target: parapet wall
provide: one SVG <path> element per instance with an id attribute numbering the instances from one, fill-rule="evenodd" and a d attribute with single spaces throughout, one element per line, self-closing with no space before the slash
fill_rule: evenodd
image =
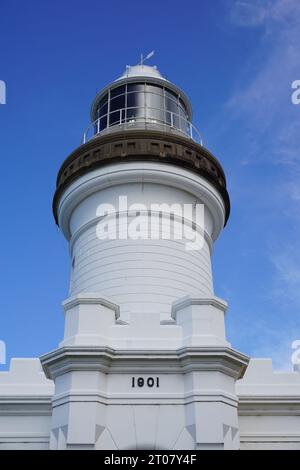
<path id="1" fill-rule="evenodd" d="M 273 371 L 271 359 L 252 359 L 242 380 L 237 381 L 236 390 L 239 400 L 239 422 L 241 449 L 300 449 L 300 372 L 299 365 L 295 367 L 294 372 L 279 372 Z"/>
<path id="2" fill-rule="evenodd" d="M 38 358 L 13 358 L 10 363 L 10 367 L 9 371 L 0 372 L 0 449 L 47 449 L 49 445 L 50 426 L 52 411 L 51 401 L 54 390 L 54 383 L 50 380 L 46 379 Z"/>

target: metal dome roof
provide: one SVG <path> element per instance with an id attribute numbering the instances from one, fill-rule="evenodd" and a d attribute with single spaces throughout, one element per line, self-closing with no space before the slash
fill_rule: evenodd
<path id="1" fill-rule="evenodd" d="M 116 81 L 126 78 L 135 77 L 149 77 L 158 78 L 162 80 L 166 80 L 161 74 L 157 68 L 156 66 L 150 66 L 142 64 L 131 66 L 129 64 L 124 72 Z"/>

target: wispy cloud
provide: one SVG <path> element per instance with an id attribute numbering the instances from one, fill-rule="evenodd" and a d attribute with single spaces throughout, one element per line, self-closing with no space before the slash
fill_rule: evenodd
<path id="1" fill-rule="evenodd" d="M 279 250 L 270 254 L 270 258 L 276 270 L 277 275 L 276 280 L 276 287 L 274 290 L 273 294 L 278 294 L 281 300 L 288 302 L 292 301 L 300 305 L 300 251 L 299 246 L 290 246 L 290 245 L 281 251 Z"/>
<path id="2" fill-rule="evenodd" d="M 232 21 L 238 25 L 244 27 L 258 27 L 263 26 L 268 33 L 273 30 L 275 26 L 290 25 L 291 20 L 297 23 L 300 6 L 298 0 L 236 0 L 233 4 L 230 14 Z"/>
<path id="3" fill-rule="evenodd" d="M 291 345 L 295 339 L 300 339 L 299 330 L 297 329 L 296 322 L 292 322 L 279 328 L 276 319 L 276 313 L 270 304 L 271 315 L 268 315 L 266 310 L 256 311 L 254 317 L 252 312 L 243 311 L 243 321 L 239 323 L 234 329 L 229 321 L 229 338 L 234 346 L 241 349 L 252 357 L 271 357 L 273 361 L 273 366 L 275 370 L 292 370 L 293 367 L 291 359 L 293 351 Z"/>
<path id="4" fill-rule="evenodd" d="M 242 133 L 241 141 L 244 145 L 243 160 L 246 164 L 263 164 L 265 168 L 272 167 L 277 178 L 269 187 L 257 192 L 264 195 L 264 211 L 268 200 L 270 211 L 279 200 L 280 206 L 278 214 L 273 216 L 278 228 L 275 232 L 269 231 L 266 224 L 265 246 L 273 248 L 264 252 L 273 267 L 273 282 L 267 294 L 270 313 L 262 312 L 261 318 L 257 312 L 257 326 L 248 326 L 246 336 L 252 328 L 253 341 L 251 355 L 271 355 L 277 368 L 282 369 L 290 364 L 291 342 L 300 337 L 299 319 L 300 303 L 300 244 L 296 233 L 300 234 L 300 108 L 291 103 L 291 85 L 293 81 L 300 78 L 300 0 L 237 0 L 230 3 L 229 19 L 233 27 L 255 32 L 257 40 L 257 50 L 249 52 L 246 76 L 233 91 L 226 104 L 224 112 L 231 125 L 237 121 Z M 253 180 L 253 185 L 264 185 L 263 180 Z M 251 198 L 255 198 L 255 189 Z M 270 317 L 274 321 L 270 325 Z"/>
<path id="5" fill-rule="evenodd" d="M 244 27 L 254 27 L 261 26 L 266 20 L 267 10 L 264 4 L 265 2 L 254 2 L 240 1 L 236 1 L 231 11 L 231 20 L 238 25 Z"/>
<path id="6" fill-rule="evenodd" d="M 244 119 L 252 139 L 264 139 L 263 146 L 265 150 L 263 156 L 267 155 L 275 164 L 282 163 L 292 165 L 300 163 L 299 141 L 300 127 L 300 107 L 291 104 L 291 84 L 293 80 L 300 78 L 300 56 L 299 52 L 300 36 L 300 2 L 296 0 L 287 0 L 243 1 L 239 0 L 234 2 L 230 12 L 230 18 L 236 28 L 262 28 L 264 33 L 259 37 L 257 46 L 260 53 L 255 57 L 250 57 L 248 61 L 253 62 L 253 68 L 257 70 L 250 76 L 245 85 L 234 91 L 227 104 L 233 118 L 239 118 Z"/>
<path id="7" fill-rule="evenodd" d="M 276 248 L 270 252 L 270 259 L 275 269 L 276 285 L 274 292 L 283 296 L 286 301 L 288 297 L 300 304 L 300 282 L 300 245 L 291 239 L 291 231 L 300 231 L 300 191 L 299 187 L 300 169 L 300 106 L 293 105 L 291 101 L 291 82 L 300 78 L 300 0 L 238 0 L 233 3 L 229 17 L 236 27 L 263 28 L 265 34 L 259 37 L 258 47 L 263 48 L 263 58 L 252 57 L 248 59 L 255 63 L 257 72 L 253 73 L 246 85 L 233 93 L 227 104 L 233 118 L 244 120 L 252 143 L 250 147 L 252 151 L 251 158 L 245 161 L 282 165 L 282 173 L 278 189 L 283 209 L 279 217 L 286 218 L 285 223 L 290 229 L 286 230 L 284 244 L 281 239 L 281 249 Z"/>

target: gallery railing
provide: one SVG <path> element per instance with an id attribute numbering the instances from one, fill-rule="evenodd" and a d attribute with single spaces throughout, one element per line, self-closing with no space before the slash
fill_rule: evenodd
<path id="1" fill-rule="evenodd" d="M 131 108 L 129 107 L 116 110 L 101 116 L 96 120 L 90 124 L 83 134 L 82 143 L 85 143 L 94 138 L 105 133 L 114 132 L 118 126 L 120 130 L 154 129 L 166 132 L 181 134 L 193 140 L 203 146 L 202 138 L 196 127 L 182 115 L 157 108 L 143 108 L 139 107 Z"/>

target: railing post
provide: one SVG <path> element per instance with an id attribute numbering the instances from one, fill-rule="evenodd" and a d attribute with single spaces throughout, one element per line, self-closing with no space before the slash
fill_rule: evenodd
<path id="1" fill-rule="evenodd" d="M 98 118 L 97 123 L 97 134 L 99 134 L 100 130 L 100 118 Z"/>

